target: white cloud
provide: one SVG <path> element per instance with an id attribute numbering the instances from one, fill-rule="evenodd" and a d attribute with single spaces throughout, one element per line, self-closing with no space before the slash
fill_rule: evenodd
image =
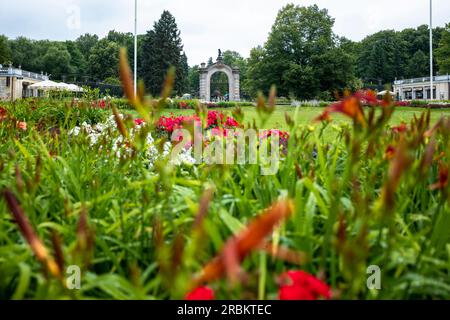
<path id="1" fill-rule="evenodd" d="M 177 20 L 190 64 L 197 64 L 217 55 L 217 48 L 235 50 L 247 57 L 251 48 L 264 43 L 279 9 L 286 4 L 291 2 L 302 5 L 316 4 L 323 8 L 327 8 L 336 21 L 334 30 L 338 34 L 354 40 L 360 40 L 370 34 L 382 29 L 394 29 L 398 30 L 408 27 L 414 27 L 428 23 L 428 0 L 305 0 L 299 1 L 277 0 L 139 0 L 139 32 L 143 33 L 152 28 L 154 21 L 159 18 L 163 10 L 167 9 L 173 13 Z M 38 1 L 22 0 L 14 1 L 3 1 L 0 13 L 0 32 L 10 37 L 25 36 L 37 39 L 73 39 L 86 32 L 96 33 L 103 37 L 111 29 L 122 31 L 133 31 L 134 0 L 42 0 Z M 446 22 L 450 22 L 450 0 L 434 0 L 435 14 L 434 12 L 435 25 L 443 26 Z M 67 28 L 68 18 L 67 9 L 79 5 L 81 22 L 80 28 Z M 17 17 L 26 17 L 18 20 Z"/>

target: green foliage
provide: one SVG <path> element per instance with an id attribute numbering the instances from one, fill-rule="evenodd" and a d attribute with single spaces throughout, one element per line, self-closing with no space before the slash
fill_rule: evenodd
<path id="1" fill-rule="evenodd" d="M 358 60 L 358 72 L 365 81 L 381 81 L 382 84 L 388 83 L 402 76 L 403 65 L 405 64 L 405 49 L 399 38 L 400 36 L 394 31 L 381 31 L 364 39 L 361 44 L 361 51 Z"/>
<path id="2" fill-rule="evenodd" d="M 43 70 L 45 70 L 50 74 L 53 79 L 62 79 L 62 74 L 70 74 L 74 72 L 74 70 L 71 65 L 71 56 L 69 52 L 66 47 L 61 45 L 62 46 L 51 46 L 43 58 Z"/>
<path id="3" fill-rule="evenodd" d="M 116 77 L 109 77 L 105 79 L 104 79 L 103 83 L 105 84 L 114 85 L 121 85 L 120 79 Z"/>
<path id="4" fill-rule="evenodd" d="M 199 83 L 200 79 L 199 72 L 199 67 L 200 66 L 196 65 L 194 66 L 189 68 L 188 75 L 188 81 L 189 87 L 188 89 L 189 93 L 195 97 L 199 97 L 200 93 L 199 92 Z"/>
<path id="5" fill-rule="evenodd" d="M 119 51 L 120 47 L 117 43 L 110 41 L 106 39 L 102 39 L 92 48 L 91 53 L 88 60 L 89 68 L 91 74 L 96 75 L 100 81 L 101 80 L 111 77 L 118 77 L 118 73 Z"/>
<path id="6" fill-rule="evenodd" d="M 82 35 L 76 39 L 76 42 L 79 49 L 83 55 L 86 58 L 90 56 L 92 48 L 96 45 L 100 38 L 96 35 L 92 35 L 88 33 L 87 33 L 83 35 Z"/>
<path id="7" fill-rule="evenodd" d="M 68 99 L 63 103 L 58 99 L 41 99 L 35 100 L 31 99 L 15 103 L 9 107 L 9 111 L 13 113 L 18 120 L 26 122 L 30 126 L 35 126 L 41 130 L 47 130 L 53 128 L 71 128 L 76 125 L 80 125 L 84 122 L 91 124 L 99 123 L 105 121 L 108 113 L 104 110 L 93 105 L 92 101 L 81 101 L 75 102 L 72 100 Z"/>
<path id="8" fill-rule="evenodd" d="M 287 96 L 292 96 L 302 99 L 310 99 L 316 97 L 325 91 L 343 90 L 353 78 L 352 67 L 352 57 L 339 47 L 332 30 L 334 19 L 330 17 L 327 10 L 321 9 L 316 5 L 308 7 L 296 6 L 290 3 L 279 12 L 268 39 L 264 47 L 259 47 L 252 50 L 248 65 L 249 89 L 253 96 L 259 89 L 267 93 L 271 85 L 275 84 L 280 95 Z"/>
<path id="9" fill-rule="evenodd" d="M 189 100 L 170 99 L 166 104 L 166 109 L 180 109 L 195 110 L 197 107 L 202 105 L 200 101 L 195 99 Z M 255 105 L 251 102 L 234 102 L 223 101 L 215 103 L 210 103 L 202 104 L 206 108 L 214 109 L 218 108 L 223 109 L 239 107 L 252 107 Z"/>
<path id="10" fill-rule="evenodd" d="M 357 54 L 358 59 L 357 72 L 357 76 L 362 78 L 366 82 L 384 85 L 392 82 L 397 78 L 413 78 L 426 76 L 429 72 L 429 28 L 425 24 L 415 29 L 405 29 L 399 32 L 391 30 L 380 31 L 363 39 L 358 47 Z M 440 40 L 443 29 L 439 27 L 433 30 L 434 46 L 436 50 Z M 434 61 L 435 72 L 438 70 L 437 62 Z"/>
<path id="11" fill-rule="evenodd" d="M 73 75 L 65 74 L 62 76 L 69 76 L 69 81 L 73 79 L 77 80 L 76 79 L 77 75 L 81 75 L 86 74 L 88 66 L 87 61 L 87 60 L 81 51 L 77 43 L 73 41 L 67 41 L 66 40 L 65 45 L 69 54 L 70 54 L 70 66 L 71 64 L 73 71 Z"/>
<path id="12" fill-rule="evenodd" d="M 9 47 L 8 40 L 6 36 L 0 35 L 0 64 L 5 64 L 11 61 L 11 51 Z"/>
<path id="13" fill-rule="evenodd" d="M 132 69 L 134 66 L 134 36 L 131 32 L 125 33 L 120 32 L 113 30 L 111 30 L 106 37 L 106 39 L 117 44 L 121 47 L 125 47 L 127 49 L 128 55 L 128 62 Z M 139 51 L 139 46 L 138 49 Z"/>
<path id="14" fill-rule="evenodd" d="M 187 59 L 183 52 L 183 47 L 178 28 L 174 16 L 168 11 L 164 11 L 159 21 L 155 22 L 153 30 L 148 31 L 143 41 L 142 48 L 141 63 L 142 75 L 147 88 L 153 96 L 158 96 L 161 92 L 165 77 L 170 67 L 176 67 L 176 73 L 175 92 L 179 95 L 186 93 L 187 87 Z"/>
<path id="15" fill-rule="evenodd" d="M 442 36 L 441 40 L 439 44 L 439 48 L 436 50 L 436 54 L 437 60 L 441 74 L 449 74 L 450 72 L 450 23 L 446 25 L 446 29 L 442 32 Z"/>

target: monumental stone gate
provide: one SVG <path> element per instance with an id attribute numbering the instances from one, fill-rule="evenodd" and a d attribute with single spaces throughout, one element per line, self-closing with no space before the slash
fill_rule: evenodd
<path id="1" fill-rule="evenodd" d="M 217 72 L 222 72 L 226 74 L 228 78 L 229 88 L 229 101 L 240 101 L 240 72 L 239 68 L 235 67 L 231 67 L 224 64 L 222 54 L 219 49 L 219 55 L 216 62 L 210 66 L 208 68 L 205 63 L 201 63 L 201 68 L 199 69 L 200 77 L 200 100 L 211 101 L 211 79 L 213 75 Z"/>

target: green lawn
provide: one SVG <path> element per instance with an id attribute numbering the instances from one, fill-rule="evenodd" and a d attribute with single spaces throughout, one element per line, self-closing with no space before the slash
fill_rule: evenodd
<path id="1" fill-rule="evenodd" d="M 268 129 L 288 129 L 285 120 L 285 113 L 288 113 L 293 119 L 295 116 L 296 108 L 288 106 L 278 106 L 275 112 L 265 125 L 264 127 Z M 392 124 L 399 124 L 402 122 L 408 122 L 413 118 L 414 114 L 418 116 L 427 109 L 421 108 L 398 107 L 391 121 Z M 325 110 L 321 108 L 303 107 L 305 108 L 298 108 L 297 115 L 297 123 L 303 125 L 315 125 L 314 119 Z M 254 119 L 258 121 L 258 116 L 255 107 L 244 107 L 243 109 L 245 116 L 244 123 L 253 122 Z M 191 110 L 167 109 L 162 113 L 167 116 L 171 114 L 178 115 L 193 115 L 195 111 Z M 432 122 L 436 121 L 442 116 L 450 116 L 450 109 L 440 109 L 438 110 L 432 110 Z M 345 117 L 339 114 L 335 114 L 331 116 L 336 123 L 348 122 L 349 120 Z M 231 114 L 232 109 L 212 109 Z"/>

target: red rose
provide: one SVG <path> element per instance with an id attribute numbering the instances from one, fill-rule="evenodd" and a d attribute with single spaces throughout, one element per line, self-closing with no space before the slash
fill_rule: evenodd
<path id="1" fill-rule="evenodd" d="M 327 299 L 331 299 L 331 289 L 327 284 L 313 276 L 305 272 L 301 271 L 289 271 L 280 277 L 282 284 L 279 291 L 279 300 L 308 300 Z"/>
<path id="2" fill-rule="evenodd" d="M 187 294 L 185 300 L 195 300 L 199 301 L 214 300 L 214 292 L 211 288 L 204 286 L 206 287 L 200 287 L 191 292 Z"/>

